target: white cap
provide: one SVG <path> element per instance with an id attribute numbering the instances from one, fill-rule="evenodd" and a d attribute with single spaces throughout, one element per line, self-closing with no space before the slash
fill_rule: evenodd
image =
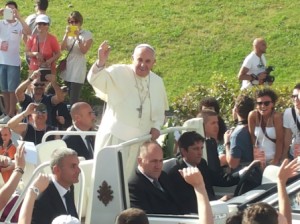
<path id="1" fill-rule="evenodd" d="M 52 224 L 80 224 L 80 222 L 77 218 L 73 217 L 70 215 L 61 215 L 57 217 L 52 221 Z"/>
<path id="2" fill-rule="evenodd" d="M 37 16 L 35 20 L 36 23 L 42 23 L 40 22 L 44 23 L 48 23 L 49 25 L 50 22 L 49 17 L 47 15 L 41 14 Z"/>

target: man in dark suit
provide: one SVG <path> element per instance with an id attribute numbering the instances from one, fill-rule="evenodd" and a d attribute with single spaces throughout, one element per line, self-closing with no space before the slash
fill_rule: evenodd
<path id="1" fill-rule="evenodd" d="M 39 189 L 32 187 L 31 189 L 34 193 L 38 195 L 37 200 L 35 201 L 32 218 L 32 224 L 50 224 L 54 218 L 60 215 L 67 214 L 78 218 L 78 216 L 74 202 L 74 197 L 73 184 L 79 182 L 78 178 L 80 173 L 79 162 L 77 154 L 74 150 L 67 148 L 61 148 L 54 151 L 50 162 L 50 166 L 53 174 L 52 179 L 45 191 L 39 194 Z"/>
<path id="2" fill-rule="evenodd" d="M 210 170 L 205 160 L 202 158 L 203 146 L 205 139 L 201 135 L 194 131 L 191 132 L 186 132 L 181 135 L 178 141 L 179 149 L 180 147 L 181 156 L 177 158 L 176 165 L 165 170 L 173 183 L 173 187 L 179 200 L 181 205 L 184 210 L 184 213 L 197 213 L 197 201 L 194 189 L 191 185 L 187 184 L 180 174 L 178 170 L 189 167 L 197 167 L 202 174 L 204 180 L 207 193 L 210 200 L 217 200 L 213 189 L 213 185 L 222 186 L 226 186 L 232 184 L 237 184 L 239 180 L 239 176 L 235 177 L 229 175 L 222 172 L 217 172 Z"/>
<path id="3" fill-rule="evenodd" d="M 147 214 L 182 214 L 179 204 L 173 191 L 173 186 L 171 186 L 168 177 L 165 172 L 162 171 L 163 161 L 163 152 L 160 146 L 156 142 L 152 141 L 146 141 L 140 148 L 138 159 L 138 166 L 136 170 L 132 176 L 129 181 L 129 190 L 131 206 L 137 208 L 144 210 Z"/>
<path id="4" fill-rule="evenodd" d="M 73 123 L 73 124 L 69 129 L 69 130 L 74 131 L 90 131 L 93 129 L 95 120 L 95 116 L 94 112 L 89 104 L 84 102 L 78 102 L 74 104 L 73 104 L 70 111 Z M 63 137 L 63 139 L 66 143 L 68 147 L 74 150 L 78 153 L 78 156 L 84 157 L 86 160 L 91 159 L 93 159 L 94 145 L 94 138 L 93 136 L 83 135 L 67 135 Z"/>

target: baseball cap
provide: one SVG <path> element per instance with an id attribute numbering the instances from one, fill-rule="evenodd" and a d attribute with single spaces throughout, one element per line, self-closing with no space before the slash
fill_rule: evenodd
<path id="1" fill-rule="evenodd" d="M 41 103 L 39 103 L 39 105 L 35 108 L 35 112 L 40 112 L 44 113 L 47 112 L 47 108 L 45 104 Z"/>
<path id="2" fill-rule="evenodd" d="M 49 17 L 47 15 L 41 14 L 37 16 L 35 22 L 38 23 L 48 23 L 49 25 L 50 22 Z"/>

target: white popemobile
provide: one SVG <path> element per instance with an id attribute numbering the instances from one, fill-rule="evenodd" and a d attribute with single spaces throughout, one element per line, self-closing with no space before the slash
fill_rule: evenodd
<path id="1" fill-rule="evenodd" d="M 99 151 L 95 156 L 94 160 L 84 160 L 80 161 L 80 166 L 82 170 L 79 183 L 75 185 L 75 197 L 78 213 L 83 223 L 90 224 L 113 224 L 117 215 L 123 210 L 130 207 L 129 194 L 127 181 L 131 172 L 135 169 L 139 144 L 152 137 L 148 135 L 137 139 L 134 139 L 118 145 L 106 147 Z M 276 176 L 278 168 L 274 166 L 268 166 L 264 171 L 262 183 L 259 187 L 242 195 L 233 198 L 227 202 L 215 201 L 210 202 L 212 207 L 214 218 L 216 224 L 223 224 L 230 215 L 252 203 L 260 201 L 266 202 L 274 206 L 278 206 L 278 201 L 276 185 Z M 42 172 L 50 172 L 49 168 L 44 169 L 49 165 L 48 161 L 53 150 L 58 147 L 66 145 L 62 140 L 56 140 L 45 142 L 46 136 L 61 134 L 78 134 L 78 132 L 60 131 L 52 131 L 46 133 L 41 144 L 37 147 L 39 167 L 27 165 L 28 172 L 31 169 L 30 176 L 24 176 L 24 185 L 23 193 L 27 189 L 37 173 Z M 154 215 L 148 214 L 150 224 L 199 224 L 197 215 Z M 291 201 L 293 223 L 300 223 L 300 178 L 298 177 L 289 182 L 287 186 L 287 190 Z M 188 121 L 181 127 L 176 127 L 168 128 L 162 131 L 162 136 L 175 131 L 190 131 L 194 130 L 203 135 L 203 123 L 201 118 L 195 118 Z M 11 216 L 24 195 L 22 192 L 18 201 L 5 222 L 10 223 Z M 215 189 L 217 194 L 221 195 L 220 188 Z M 203 153 L 203 158 L 206 158 L 206 151 L 204 148 Z M 230 188 L 229 191 L 233 192 L 234 188 Z M 221 191 L 226 189 L 222 187 Z"/>

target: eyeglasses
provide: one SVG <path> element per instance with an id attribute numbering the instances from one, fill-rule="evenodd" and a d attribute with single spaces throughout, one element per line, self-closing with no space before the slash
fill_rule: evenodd
<path id="1" fill-rule="evenodd" d="M 45 83 L 34 83 L 35 88 L 36 87 L 40 86 L 41 87 L 45 86 Z"/>
<path id="2" fill-rule="evenodd" d="M 49 24 L 48 23 L 40 22 L 36 24 L 39 25 L 48 26 Z"/>
<path id="3" fill-rule="evenodd" d="M 71 24 L 78 24 L 79 22 L 80 21 L 72 20 L 68 20 L 68 23 Z"/>
<path id="4" fill-rule="evenodd" d="M 291 98 L 294 100 L 299 100 L 298 94 L 296 95 L 291 95 Z"/>
<path id="5" fill-rule="evenodd" d="M 273 102 L 271 101 L 263 101 L 259 102 L 256 102 L 257 105 L 261 106 L 262 105 L 267 106 L 271 105 L 269 104 Z"/>

